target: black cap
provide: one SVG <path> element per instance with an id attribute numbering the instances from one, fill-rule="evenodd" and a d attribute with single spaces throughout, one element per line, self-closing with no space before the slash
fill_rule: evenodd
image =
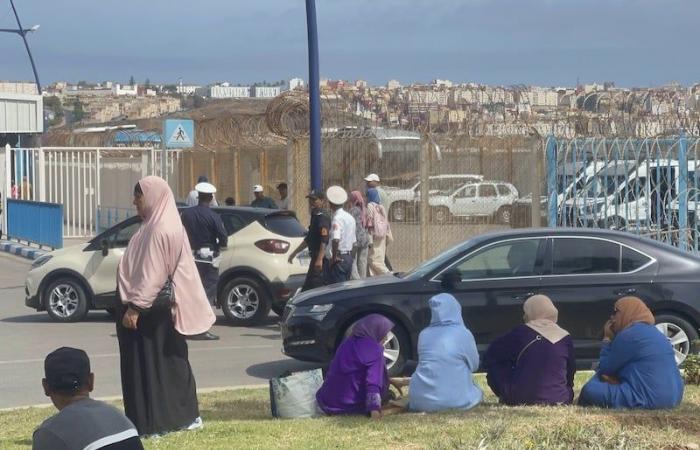
<path id="1" fill-rule="evenodd" d="M 88 356 L 85 351 L 78 349 L 67 347 L 61 347 L 48 355 L 45 360 L 45 375 L 49 388 L 56 391 L 77 391 L 82 387 L 86 386 L 90 375 L 90 362 Z"/>
<path id="2" fill-rule="evenodd" d="M 311 190 L 307 196 L 306 197 L 306 198 L 311 199 L 325 199 L 325 195 L 323 191 L 321 190 L 322 191 Z"/>
<path id="3" fill-rule="evenodd" d="M 278 190 L 283 188 L 286 189 L 288 187 L 286 182 L 281 182 L 283 183 L 279 183 L 276 188 L 278 189 Z"/>

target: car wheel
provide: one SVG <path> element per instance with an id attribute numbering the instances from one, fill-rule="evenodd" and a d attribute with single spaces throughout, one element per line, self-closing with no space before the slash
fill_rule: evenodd
<path id="1" fill-rule="evenodd" d="M 496 219 L 497 223 L 501 224 L 506 225 L 511 223 L 512 215 L 512 211 L 510 207 L 504 206 L 499 209 L 496 214 Z"/>
<path id="2" fill-rule="evenodd" d="M 392 222 L 403 222 L 407 220 L 407 212 L 408 214 L 407 202 L 400 201 L 392 204 L 389 211 L 389 215 Z"/>
<path id="3" fill-rule="evenodd" d="M 669 339 L 673 347 L 677 364 L 681 364 L 686 358 L 690 352 L 693 346 L 693 342 L 698 339 L 698 334 L 694 327 L 685 320 L 677 316 L 670 314 L 661 314 L 656 317 L 656 328 Z"/>
<path id="4" fill-rule="evenodd" d="M 88 312 L 88 307 L 87 296 L 84 288 L 80 282 L 73 278 L 69 277 L 62 277 L 49 284 L 44 292 L 44 297 L 45 307 L 49 315 L 54 321 L 67 323 L 68 322 L 77 322 L 83 320 Z"/>
<path id="5" fill-rule="evenodd" d="M 432 218 L 435 223 L 440 224 L 444 224 L 448 222 L 450 218 L 450 212 L 448 208 L 444 207 L 439 207 L 432 210 Z"/>
<path id="6" fill-rule="evenodd" d="M 240 326 L 250 326 L 260 323 L 269 313 L 271 306 L 271 302 L 267 292 L 259 281 L 250 277 L 237 277 L 227 282 L 220 296 L 220 304 L 225 316 L 232 324 Z"/>
<path id="7" fill-rule="evenodd" d="M 390 377 L 394 377 L 402 375 L 405 367 L 409 350 L 409 341 L 406 333 L 402 326 L 397 324 L 389 333 L 387 341 L 384 344 L 384 354 L 387 370 Z M 345 338 L 350 335 L 354 326 L 357 322 L 356 321 L 345 331 Z"/>

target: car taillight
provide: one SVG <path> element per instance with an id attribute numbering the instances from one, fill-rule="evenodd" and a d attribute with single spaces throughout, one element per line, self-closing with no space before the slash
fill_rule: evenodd
<path id="1" fill-rule="evenodd" d="M 266 239 L 255 242 L 255 246 L 268 253 L 281 254 L 286 254 L 290 246 L 289 242 L 284 241 L 275 239 Z"/>

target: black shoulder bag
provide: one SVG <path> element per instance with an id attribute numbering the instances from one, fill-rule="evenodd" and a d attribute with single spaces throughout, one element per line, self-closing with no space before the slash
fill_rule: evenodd
<path id="1" fill-rule="evenodd" d="M 181 259 L 182 253 L 182 248 L 177 260 L 176 264 L 173 270 L 169 275 L 164 285 L 158 293 L 152 305 L 152 308 L 159 309 L 164 309 L 172 307 L 175 301 L 174 292 L 174 284 L 173 279 L 178 266 Z"/>

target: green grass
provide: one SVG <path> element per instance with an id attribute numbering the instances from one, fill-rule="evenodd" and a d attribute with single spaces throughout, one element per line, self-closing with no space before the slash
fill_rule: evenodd
<path id="1" fill-rule="evenodd" d="M 200 407 L 205 426 L 199 431 L 174 433 L 161 438 L 145 440 L 147 449 L 320 449 L 340 448 L 437 449 L 664 449 L 672 450 L 691 449 L 700 443 L 700 387 L 692 386 L 686 388 L 683 404 L 677 409 L 665 411 L 612 411 L 590 408 L 568 407 L 505 407 L 497 405 L 495 398 L 486 387 L 485 403 L 470 411 L 433 414 L 405 414 L 386 417 L 377 423 L 362 417 L 328 417 L 312 419 L 282 420 L 270 418 L 267 389 L 255 389 L 214 392 L 200 395 Z M 50 408 L 29 408 L 20 410 L 0 412 L 0 449 L 30 448 L 33 429 L 45 418 L 55 412 Z M 591 374 L 579 374 L 576 381 L 579 388 Z M 484 377 L 478 377 L 479 382 L 484 385 Z"/>

